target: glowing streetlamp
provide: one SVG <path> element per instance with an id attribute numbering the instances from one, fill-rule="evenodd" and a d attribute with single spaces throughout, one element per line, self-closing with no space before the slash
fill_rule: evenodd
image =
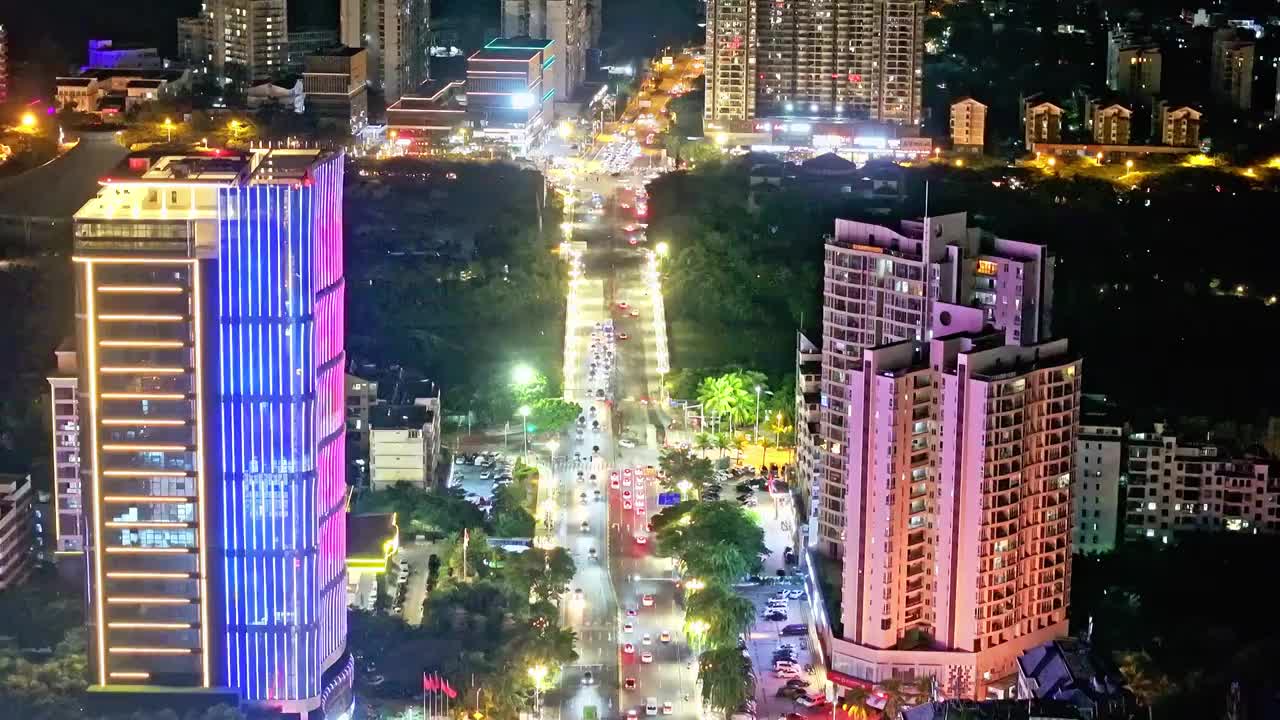
<path id="1" fill-rule="evenodd" d="M 669 246 L 667 242 L 663 241 L 658 243 L 655 248 L 656 255 L 659 257 L 666 257 L 669 252 Z"/>
<path id="2" fill-rule="evenodd" d="M 30 112 L 25 112 L 20 119 L 21 127 L 29 129 L 33 129 L 37 123 L 37 119 L 34 113 Z"/>
<path id="3" fill-rule="evenodd" d="M 762 387 L 756 384 L 755 389 L 756 400 L 755 401 L 755 422 L 753 435 L 753 439 L 757 442 L 759 442 L 759 406 Z"/>
<path id="4" fill-rule="evenodd" d="M 1054 167 L 1056 164 L 1056 157 L 1050 157 L 1047 161 L 1047 165 L 1050 167 Z"/>
<path id="5" fill-rule="evenodd" d="M 166 131 L 167 135 L 167 142 L 170 143 L 172 142 L 172 131 L 173 123 L 169 117 L 164 118 L 163 125 Z"/>
<path id="6" fill-rule="evenodd" d="M 531 409 L 527 404 L 519 408 L 517 412 L 522 417 L 523 435 L 523 449 L 524 455 L 528 456 L 528 418 L 531 413 Z"/>
<path id="7" fill-rule="evenodd" d="M 705 582 L 697 578 L 688 580 L 685 584 L 687 588 L 692 591 L 698 591 L 705 588 Z M 695 621 L 699 623 L 703 621 Z"/>
<path id="8" fill-rule="evenodd" d="M 547 446 L 550 451 L 552 463 L 554 467 L 556 453 L 560 446 L 559 440 L 553 439 L 547 442 Z"/>
<path id="9" fill-rule="evenodd" d="M 521 386 L 526 386 L 532 384 L 536 379 L 536 371 L 530 366 L 526 364 L 518 364 L 512 370 L 511 378 L 514 385 Z"/>
<path id="10" fill-rule="evenodd" d="M 527 672 L 529 676 L 534 682 L 535 694 L 534 702 L 536 711 L 539 717 L 541 717 L 541 696 L 542 684 L 548 673 L 547 667 L 541 665 L 536 665 L 529 668 Z"/>
<path id="11" fill-rule="evenodd" d="M 688 480 L 681 480 L 675 485 L 681 494 L 681 499 L 686 499 L 692 486 Z"/>
<path id="12" fill-rule="evenodd" d="M 1132 171 L 1132 170 L 1134 166 L 1134 162 L 1130 159 L 1131 160 L 1126 160 L 1125 166 L 1127 171 Z"/>

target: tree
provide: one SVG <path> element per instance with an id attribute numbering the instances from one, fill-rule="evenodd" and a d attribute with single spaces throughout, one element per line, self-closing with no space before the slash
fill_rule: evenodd
<path id="1" fill-rule="evenodd" d="M 548 432 L 559 432 L 572 423 L 582 414 L 582 406 L 577 403 L 570 402 L 557 398 L 542 398 L 533 402 L 528 420 L 529 424 L 538 430 Z"/>
<path id="2" fill-rule="evenodd" d="M 749 629 L 754 619 L 755 607 L 751 601 L 739 595 L 725 585 L 713 583 L 689 595 L 686 604 L 686 628 L 691 623 L 700 621 L 706 624 L 706 629 L 701 632 L 706 646 L 714 648 L 736 646 L 738 635 Z"/>
<path id="3" fill-rule="evenodd" d="M 1157 667 L 1151 656 L 1146 651 L 1125 651 L 1117 654 L 1116 659 L 1121 673 L 1124 677 L 1127 685 L 1139 702 L 1150 709 L 1161 703 L 1174 693 L 1177 688 L 1169 677 Z"/>
<path id="4" fill-rule="evenodd" d="M 727 715 L 755 694 L 755 677 L 751 670 L 750 660 L 744 657 L 735 644 L 730 646 L 708 650 L 700 654 L 698 676 L 702 686 L 702 696 L 704 704 Z"/>
<path id="5" fill-rule="evenodd" d="M 704 414 L 716 419 L 728 416 L 732 425 L 734 419 L 741 421 L 747 408 L 754 399 L 753 394 L 747 390 L 747 379 L 742 373 L 728 373 L 720 376 L 705 378 L 698 386 L 698 400 L 703 406 Z"/>
<path id="6" fill-rule="evenodd" d="M 539 400 L 546 398 L 549 384 L 545 374 L 524 366 L 518 366 L 518 370 L 513 374 L 509 387 L 511 395 L 516 405 L 532 405 Z"/>
<path id="7" fill-rule="evenodd" d="M 696 456 L 689 450 L 674 448 L 666 448 L 660 453 L 659 466 L 663 473 L 660 483 L 666 491 L 675 491 L 680 482 L 688 482 L 694 495 L 699 496 L 714 479 L 714 469 L 710 460 Z"/>
<path id="8" fill-rule="evenodd" d="M 763 529 L 736 504 L 723 501 L 697 503 L 683 502 L 662 511 L 653 520 L 656 533 L 655 551 L 659 556 L 675 558 L 683 567 L 686 574 L 704 581 L 731 584 L 750 572 L 758 571 L 762 564 L 761 557 L 769 553 L 764 543 Z"/>
<path id="9" fill-rule="evenodd" d="M 576 571 L 574 560 L 565 548 L 557 547 L 549 550 L 534 548 L 518 553 L 508 555 L 500 576 L 513 593 L 525 593 L 531 602 L 549 602 L 565 592 Z"/>

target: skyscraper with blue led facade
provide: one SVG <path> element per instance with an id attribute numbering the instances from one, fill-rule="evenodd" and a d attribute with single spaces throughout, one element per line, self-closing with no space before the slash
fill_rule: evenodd
<path id="1" fill-rule="evenodd" d="M 81 372 L 82 436 L 94 697 L 104 703 L 145 690 L 149 698 L 171 693 L 236 700 L 305 718 L 341 717 L 350 711 L 352 663 L 345 646 L 345 492 L 343 372 L 342 154 L 297 149 L 129 158 L 75 216 L 79 344 L 86 361 Z"/>

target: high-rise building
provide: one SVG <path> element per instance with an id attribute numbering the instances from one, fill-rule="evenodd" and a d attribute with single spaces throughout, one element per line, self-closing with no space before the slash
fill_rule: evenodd
<path id="1" fill-rule="evenodd" d="M 1003 332 L 991 330 L 980 309 L 941 303 L 935 305 L 935 337 L 928 342 L 908 340 L 863 350 L 860 363 L 849 371 L 847 444 L 841 450 L 847 464 L 840 635 L 832 637 L 830 667 L 841 675 L 872 684 L 898 677 L 934 677 L 941 693 L 951 697 L 986 698 L 990 689 L 1011 686 L 1018 656 L 1025 650 L 1066 634 L 1072 527 L 1070 492 L 1080 392 L 1080 362 L 1063 340 L 1010 346 Z"/>
<path id="2" fill-rule="evenodd" d="M 1254 533 L 1280 533 L 1280 465 L 1266 457 L 1232 454 L 1225 448 L 1209 442 L 1188 441 L 1160 423 L 1150 432 L 1132 433 L 1127 439 L 1125 506 L 1125 537 L 1131 539 L 1152 539 L 1167 543 L 1183 532 L 1227 531 Z"/>
<path id="3" fill-rule="evenodd" d="M 831 0 L 817 4 L 809 0 L 707 0 L 706 53 L 707 98 L 703 118 L 717 126 L 735 131 L 750 119 L 787 117 L 838 121 L 867 119 L 914 129 L 921 123 L 924 0 Z"/>
<path id="4" fill-rule="evenodd" d="M 554 100 L 567 101 L 574 97 L 585 78 L 586 50 L 591 47 L 592 17 L 586 0 L 502 0 L 501 32 L 503 36 L 510 38 L 528 37 L 550 39 L 555 46 L 555 55 L 551 59 L 556 68 L 552 74 L 553 83 L 548 87 L 555 90 Z"/>
<path id="5" fill-rule="evenodd" d="M 0 103 L 6 102 L 8 96 L 8 62 L 7 33 L 4 25 L 0 22 Z"/>
<path id="6" fill-rule="evenodd" d="M 77 355 L 72 341 L 69 339 L 55 350 L 56 372 L 47 378 L 50 385 L 52 456 L 51 463 L 53 486 L 54 554 L 81 554 L 84 548 L 83 514 L 80 467 L 80 429 Z"/>
<path id="7" fill-rule="evenodd" d="M 1088 554 L 1109 552 L 1115 547 L 1119 525 L 1124 429 L 1119 425 L 1099 423 L 1106 420 L 1087 416 L 1082 421 L 1076 443 L 1076 459 L 1072 495 L 1075 511 L 1074 552 Z"/>
<path id="8" fill-rule="evenodd" d="M 817 545 L 817 515 L 821 500 L 822 475 L 821 412 L 822 350 L 802 333 L 797 333 L 795 405 L 795 431 L 796 443 L 795 470 L 798 483 L 809 498 L 807 505 L 808 533 L 805 542 L 811 547 Z"/>
<path id="9" fill-rule="evenodd" d="M 288 33 L 287 71 L 291 74 L 300 74 L 304 72 L 305 60 L 307 56 L 318 52 L 327 51 L 340 46 L 339 33 L 336 29 L 326 28 L 300 28 Z"/>
<path id="10" fill-rule="evenodd" d="M 156 157 L 133 156 L 103 181 L 101 190 L 74 215 L 80 367 L 82 472 L 86 503 L 91 682 L 105 693 L 218 692 L 303 717 L 336 716 L 350 708 L 353 662 L 346 650 L 342 188 L 343 156 L 318 150 L 277 150 Z"/>
<path id="11" fill-rule="evenodd" d="M 204 0 L 200 16 L 177 19 L 179 56 L 192 63 L 206 66 L 221 77 L 253 83 L 269 79 L 286 71 L 288 56 L 287 0 Z"/>
<path id="12" fill-rule="evenodd" d="M 1153 110 L 1155 132 L 1161 144 L 1182 147 L 1195 147 L 1199 145 L 1200 126 L 1202 117 L 1201 111 L 1188 105 L 1174 104 L 1166 100 L 1158 101 Z"/>
<path id="13" fill-rule="evenodd" d="M 981 153 L 985 144 L 985 118 L 987 109 L 986 105 L 970 97 L 964 97 L 953 102 L 951 106 L 950 124 L 952 147 L 957 150 Z"/>
<path id="14" fill-rule="evenodd" d="M 840 556 L 847 548 L 846 503 L 850 474 L 857 470 L 848 464 L 851 373 L 862 365 L 864 349 L 905 340 L 927 342 L 937 331 L 940 303 L 971 306 L 1012 345 L 1033 344 L 1049 337 L 1055 257 L 1042 245 L 999 238 L 967 225 L 965 212 L 913 221 L 902 221 L 900 229 L 837 219 L 834 236 L 825 247 L 821 408 L 822 478 L 821 503 L 818 509 L 818 551 L 829 556 Z"/>
<path id="15" fill-rule="evenodd" d="M 430 21 L 430 0 L 340 0 L 340 38 L 343 46 L 368 49 L 368 75 L 374 87 L 381 90 L 388 106 L 405 94 L 411 94 L 429 77 Z"/>
<path id="16" fill-rule="evenodd" d="M 1247 111 L 1251 108 L 1255 41 L 1245 38 L 1243 31 L 1236 28 L 1223 28 L 1215 31 L 1213 38 L 1210 78 L 1210 94 L 1215 102 L 1235 109 Z"/>
<path id="17" fill-rule="evenodd" d="M 755 0 L 708 0 L 706 8 L 705 85 L 704 120 L 710 128 L 727 125 L 736 121 L 748 121 L 756 117 L 756 99 L 757 29 Z"/>
<path id="18" fill-rule="evenodd" d="M 551 112 L 550 103 L 554 96 L 554 82 L 549 76 L 553 71 L 553 62 L 556 49 L 551 40 L 523 37 L 494 39 L 467 58 L 466 114 L 473 127 L 483 128 L 476 134 L 509 143 L 516 155 L 524 155 L 538 140 L 549 124 Z"/>
<path id="19" fill-rule="evenodd" d="M 1107 60 L 1107 85 L 1109 89 L 1131 100 L 1139 100 L 1148 105 L 1152 98 L 1161 93 L 1162 52 L 1157 44 L 1141 40 L 1122 30 L 1112 28 L 1108 33 Z"/>

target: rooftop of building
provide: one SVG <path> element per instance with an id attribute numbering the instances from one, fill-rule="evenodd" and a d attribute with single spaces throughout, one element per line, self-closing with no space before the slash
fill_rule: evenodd
<path id="1" fill-rule="evenodd" d="M 1041 700 L 1031 701 L 1010 699 L 977 701 L 969 700 L 948 700 L 922 704 L 903 710 L 900 716 L 904 720 L 1081 720 L 1082 714 L 1073 706 L 1068 703 Z"/>
<path id="2" fill-rule="evenodd" d="M 89 68 L 80 74 L 84 77 L 91 77 L 100 81 L 123 77 L 156 80 L 168 82 L 175 82 L 182 79 L 186 71 L 179 70 L 157 69 L 122 68 Z"/>
<path id="3" fill-rule="evenodd" d="M 429 407 L 422 405 L 384 405 L 376 406 L 370 410 L 370 427 L 375 430 L 397 430 L 420 429 L 431 423 L 434 417 L 434 411 Z"/>
<path id="4" fill-rule="evenodd" d="M 984 108 L 988 107 L 986 104 L 970 96 L 962 96 L 952 101 L 950 105 L 954 106 L 967 103 L 970 104 L 976 104 Z"/>
<path id="5" fill-rule="evenodd" d="M 342 46 L 337 46 L 314 51 L 309 55 L 324 57 L 351 57 L 367 51 L 363 48 L 359 48 Z"/>
<path id="6" fill-rule="evenodd" d="M 492 40 L 485 45 L 485 49 L 531 49 L 544 50 L 552 46 L 555 41 L 543 38 L 534 38 L 527 36 L 512 36 L 514 37 L 496 38 Z"/>
<path id="7" fill-rule="evenodd" d="M 1077 707 L 1094 706 L 1098 703 L 1124 697 L 1123 677 L 1101 654 L 1093 652 L 1088 645 L 1074 638 L 1061 638 L 1029 649 L 1017 659 L 1021 676 L 1035 680 L 1035 694 L 1038 699 L 1064 702 Z"/>
<path id="8" fill-rule="evenodd" d="M 399 537 L 398 519 L 395 513 L 365 513 L 347 515 L 347 546 L 346 553 L 348 561 L 366 561 L 371 563 L 384 562 L 398 545 Z"/>
<path id="9" fill-rule="evenodd" d="M 158 79 L 143 79 L 142 78 L 129 80 L 126 85 L 127 89 L 158 89 L 167 81 Z"/>
<path id="10" fill-rule="evenodd" d="M 550 47 L 553 41 L 549 40 L 523 37 L 497 38 L 468 56 L 468 61 L 476 62 L 529 61 L 536 58 Z"/>
<path id="11" fill-rule="evenodd" d="M 29 476 L 15 473 L 0 473 L 0 519 L 5 516 L 31 497 L 32 485 Z"/>

